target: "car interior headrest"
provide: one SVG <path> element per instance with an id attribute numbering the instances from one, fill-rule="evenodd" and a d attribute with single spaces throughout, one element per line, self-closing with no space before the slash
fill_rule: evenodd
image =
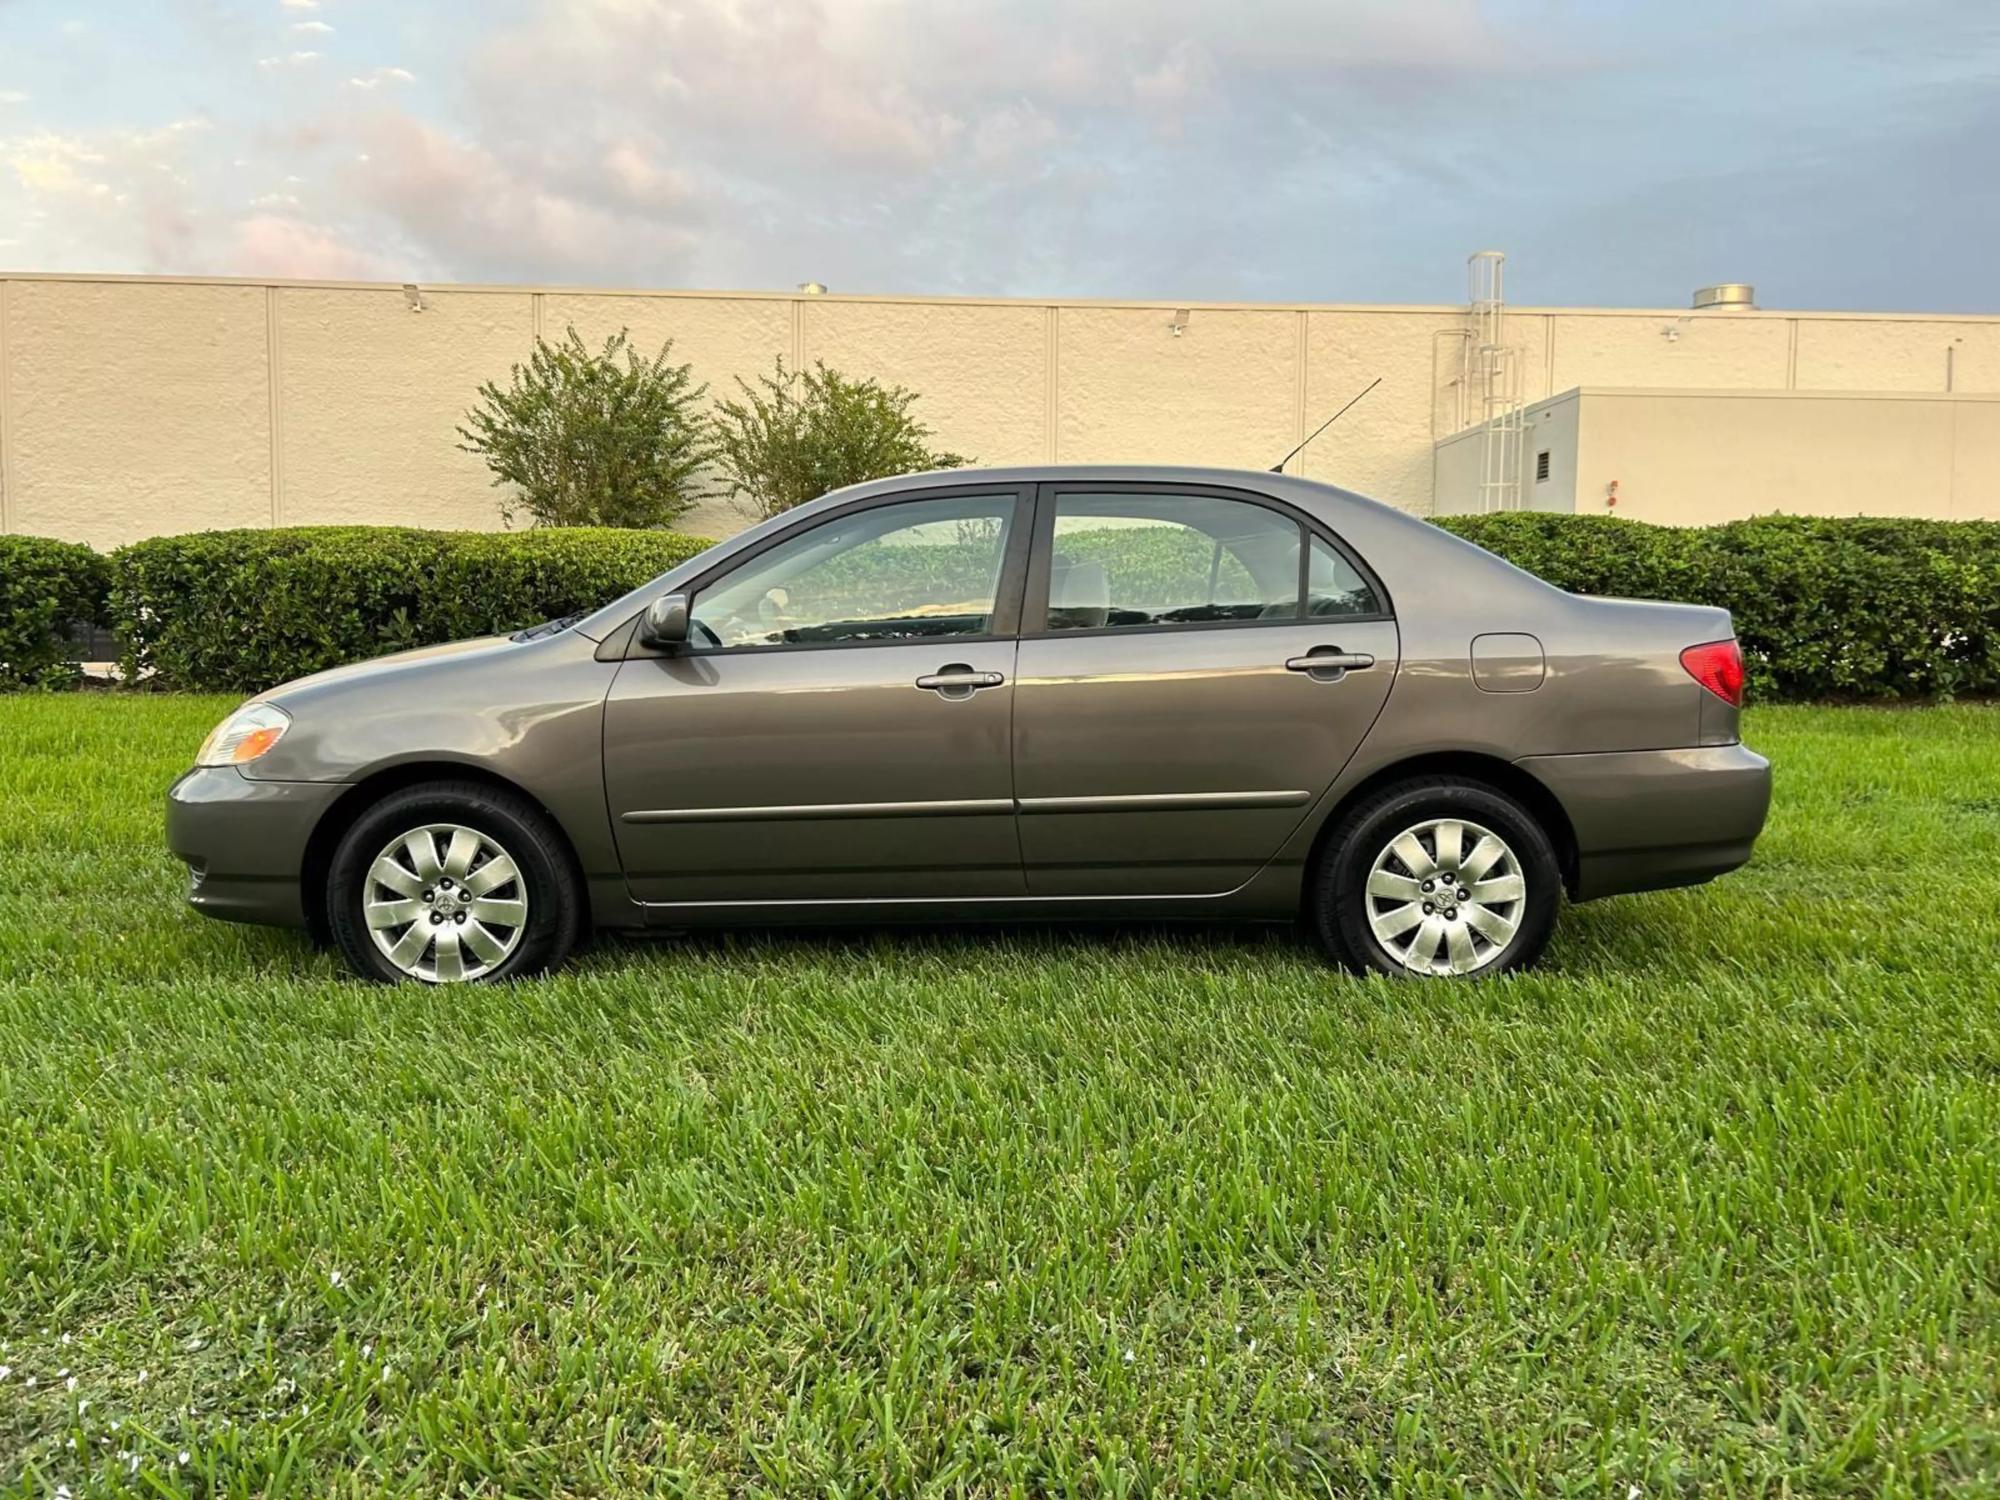
<path id="1" fill-rule="evenodd" d="M 1085 629 L 1102 627 L 1108 620 L 1110 605 L 1109 581 L 1104 565 L 1097 562 L 1069 562 L 1058 574 L 1052 567 L 1051 582 L 1051 608 L 1061 612 L 1069 628 Z"/>

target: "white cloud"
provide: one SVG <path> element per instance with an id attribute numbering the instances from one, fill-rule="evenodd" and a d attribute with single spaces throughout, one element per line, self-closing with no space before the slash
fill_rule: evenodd
<path id="1" fill-rule="evenodd" d="M 0 90 L 0 105 L 16 105 L 29 102 L 31 97 L 28 93 L 15 90 Z"/>
<path id="2" fill-rule="evenodd" d="M 1140 72 L 1132 81 L 1133 96 L 1141 107 L 1155 114 L 1171 129 L 1177 130 L 1181 118 L 1188 112 L 1212 104 L 1215 87 L 1212 67 L 1206 55 L 1186 41 L 1172 47 L 1155 66 Z"/>
<path id="3" fill-rule="evenodd" d="M 204 120 L 183 118 L 153 130 L 112 130 L 69 134 L 47 131 L 0 139 L 0 221 L 36 226 L 38 254 L 46 258 L 53 241 L 56 265 L 111 264 L 163 269 L 174 263 L 189 244 L 193 215 L 185 162 L 208 128 Z"/>
<path id="4" fill-rule="evenodd" d="M 369 91 L 387 83 L 398 83 L 405 84 L 415 82 L 415 74 L 401 67 L 388 66 L 376 68 L 366 75 L 347 79 L 348 87 Z"/>
<path id="5" fill-rule="evenodd" d="M 939 286 L 939 275 L 1006 284 L 1011 268 L 1060 251 L 1057 234 L 1019 232 L 1046 207 L 1074 226 L 1145 189 L 1145 156 L 1177 129 L 1182 143 L 1222 140 L 1244 95 L 1337 94 L 1333 80 L 1354 63 L 1426 69 L 1485 34 L 1475 0 L 1270 0 L 1276 12 L 1252 20 L 1197 0 L 970 0 L 945 21 L 921 0 L 515 0 L 436 49 L 344 78 L 344 101 L 295 87 L 259 95 L 260 119 L 232 120 L 228 149 L 175 166 L 187 178 L 178 231 L 144 253 L 184 257 L 173 269 L 223 270 L 253 247 L 259 263 L 352 263 L 363 250 L 422 276 L 792 283 L 808 272 L 850 284 Z M 299 41 L 332 35 L 317 0 L 279 0 Z M 314 183 L 308 207 L 282 186 L 255 204 L 255 234 L 235 229 L 247 195 L 291 175 Z M 421 119 L 391 103 L 422 71 L 448 106 Z M 305 48 L 259 60 L 275 76 L 327 66 L 321 52 Z M 1083 252 L 1093 278 L 1121 274 L 1103 247 Z M 1488 40 L 1480 62 L 1509 50 Z"/>
<path id="6" fill-rule="evenodd" d="M 234 225 L 227 249 L 229 266 L 239 274 L 288 278 L 344 280 L 396 280 L 410 273 L 407 266 L 355 244 L 340 234 L 283 212 L 265 212 L 247 218 Z"/>
<path id="7" fill-rule="evenodd" d="M 971 138 L 972 161 L 984 170 L 1016 168 L 1041 161 L 1063 138 L 1061 125 L 1035 105 L 1023 103 L 1004 107 L 982 118 L 974 128 Z"/>
<path id="8" fill-rule="evenodd" d="M 317 0 L 251 7 L 188 0 L 142 9 L 151 32 L 206 27 L 189 86 L 219 100 L 226 127 L 209 135 L 152 133 L 101 24 L 61 45 L 65 66 L 102 61 L 108 87 L 64 106 L 104 129 L 49 131 L 40 113 L 0 107 L 0 230 L 25 242 L 20 259 L 43 267 L 352 275 L 369 265 L 396 277 L 785 286 L 810 275 L 853 289 L 1213 296 L 1453 296 L 1463 249 L 1499 236 L 1551 293 L 1606 298 L 1623 286 L 1699 278 L 1692 262 L 1841 237 L 1851 284 L 1868 284 L 1839 206 L 1880 191 L 1847 165 L 1820 169 L 1853 189 L 1778 221 L 1758 208 L 1760 175 L 1771 198 L 1808 175 L 1801 161 L 1853 162 L 1865 120 L 1869 157 L 1902 195 L 1872 255 L 1885 268 L 1908 258 L 1891 229 L 1933 217 L 1956 228 L 1943 254 L 1967 265 L 2000 227 L 1992 196 L 1963 193 L 1977 165 L 1943 180 L 1912 145 L 1927 130 L 1955 163 L 1998 124 L 1969 0 L 1843 0 L 1856 25 L 1817 27 L 1798 5 L 1753 15 L 1718 0 L 1685 0 L 1671 19 L 1657 8 L 1495 5 L 1483 0 L 963 0 L 942 9 L 926 0 L 517 0 L 464 7 L 461 26 L 402 26 L 383 44 L 403 65 L 365 69 L 308 50 L 333 33 Z M 1675 26 L 1700 20 L 1715 40 L 1699 70 L 1659 68 Z M 1790 285 L 1832 282 L 1838 259 L 1795 250 Z M 272 86 L 238 90 L 200 67 L 246 69 L 263 51 Z M 1978 302 L 1985 281 L 1968 274 L 1925 295 Z M 1778 101 L 1760 74 L 1782 64 L 1797 86 Z M 1895 41 L 1864 19 L 1895 17 Z M 2 82 L 32 85 L 18 64 Z"/>
<path id="9" fill-rule="evenodd" d="M 620 140 L 610 145 L 602 160 L 603 175 L 613 192 L 631 206 L 642 209 L 671 207 L 685 202 L 691 194 L 692 186 L 686 174 L 659 162 L 642 146 L 631 140 Z"/>
<path id="10" fill-rule="evenodd" d="M 348 189 L 362 203 L 442 263 L 484 270 L 500 255 L 540 276 L 605 274 L 641 259 L 668 273 L 685 262 L 692 241 L 677 226 L 628 203 L 634 191 L 649 197 L 652 208 L 673 196 L 672 175 L 628 160 L 623 182 L 605 191 L 618 169 L 598 163 L 572 181 L 561 176 L 539 177 L 529 166 L 401 112 L 387 112 L 362 123 L 367 160 L 355 163 L 347 178 Z"/>

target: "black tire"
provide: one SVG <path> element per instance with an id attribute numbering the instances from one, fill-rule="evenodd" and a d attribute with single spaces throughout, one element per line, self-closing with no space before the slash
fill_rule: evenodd
<path id="1" fill-rule="evenodd" d="M 327 927 L 333 943 L 357 975 L 386 984 L 412 981 L 374 942 L 362 910 L 371 864 L 392 842 L 411 831 L 439 824 L 454 824 L 490 838 L 512 859 L 528 909 L 517 940 L 505 957 L 470 982 L 483 982 L 531 976 L 560 965 L 582 936 L 585 907 L 582 883 L 563 833 L 541 809 L 519 796 L 475 781 L 438 781 L 397 789 L 363 812 L 341 838 L 332 858 L 326 892 Z"/>
<path id="2" fill-rule="evenodd" d="M 1370 794 L 1342 814 L 1324 842 L 1307 891 L 1305 918 L 1318 942 L 1335 961 L 1357 973 L 1375 972 L 1409 978 L 1423 977 L 1386 948 L 1371 926 L 1367 882 L 1376 860 L 1401 833 L 1435 819 L 1459 819 L 1488 829 L 1508 846 L 1527 884 L 1524 898 L 1510 909 L 1516 930 L 1503 947 L 1466 977 L 1480 977 L 1526 968 L 1540 956 L 1553 930 L 1562 892 L 1560 865 L 1547 832 L 1517 800 L 1494 787 L 1468 778 L 1433 776 L 1398 782 Z"/>

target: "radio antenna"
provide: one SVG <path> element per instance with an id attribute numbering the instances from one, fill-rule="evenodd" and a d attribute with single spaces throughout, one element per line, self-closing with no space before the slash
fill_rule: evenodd
<path id="1" fill-rule="evenodd" d="M 1365 387 L 1303 440 L 1276 465 L 1269 472 L 1282 474 L 1286 465 L 1322 433 L 1378 385 L 1383 377 L 1378 377 Z"/>

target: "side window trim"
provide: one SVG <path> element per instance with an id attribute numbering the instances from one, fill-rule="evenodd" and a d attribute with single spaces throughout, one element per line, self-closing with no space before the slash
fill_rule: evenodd
<path id="1" fill-rule="evenodd" d="M 1092 481 L 1064 479 L 1036 485 L 1032 554 L 1025 580 L 1019 634 L 1021 639 L 1066 639 L 1143 633 L 1297 627 L 1314 623 L 1304 612 L 1307 602 L 1312 537 L 1324 541 L 1354 569 L 1371 590 L 1382 609 L 1378 613 L 1340 617 L 1346 623 L 1394 621 L 1394 604 L 1377 575 L 1340 537 L 1315 518 L 1278 498 L 1251 491 L 1197 483 L 1180 484 L 1146 481 Z M 1066 493 L 1101 495 L 1125 494 L 1161 497 L 1198 496 L 1246 502 L 1275 512 L 1301 527 L 1298 583 L 1300 613 L 1285 619 L 1162 623 L 1080 629 L 1050 630 L 1048 622 L 1055 520 L 1060 496 Z"/>
<path id="2" fill-rule="evenodd" d="M 970 643 L 1012 639 L 1018 636 L 1033 533 L 1038 511 L 1036 485 L 1015 483 L 983 484 L 971 483 L 898 491 L 851 502 L 779 530 L 752 548 L 732 556 L 688 580 L 678 591 L 692 600 L 773 550 L 810 531 L 867 510 L 920 501 L 987 497 L 1010 500 L 1014 507 L 1007 548 L 999 574 L 990 629 L 981 634 L 895 640 L 780 643 L 717 648 L 690 644 L 670 654 L 683 657 L 733 657 L 780 652 L 877 649 L 918 646 L 943 647 L 952 642 Z M 621 656 L 627 659 L 657 657 L 669 654 L 638 642 L 635 630 Z"/>

